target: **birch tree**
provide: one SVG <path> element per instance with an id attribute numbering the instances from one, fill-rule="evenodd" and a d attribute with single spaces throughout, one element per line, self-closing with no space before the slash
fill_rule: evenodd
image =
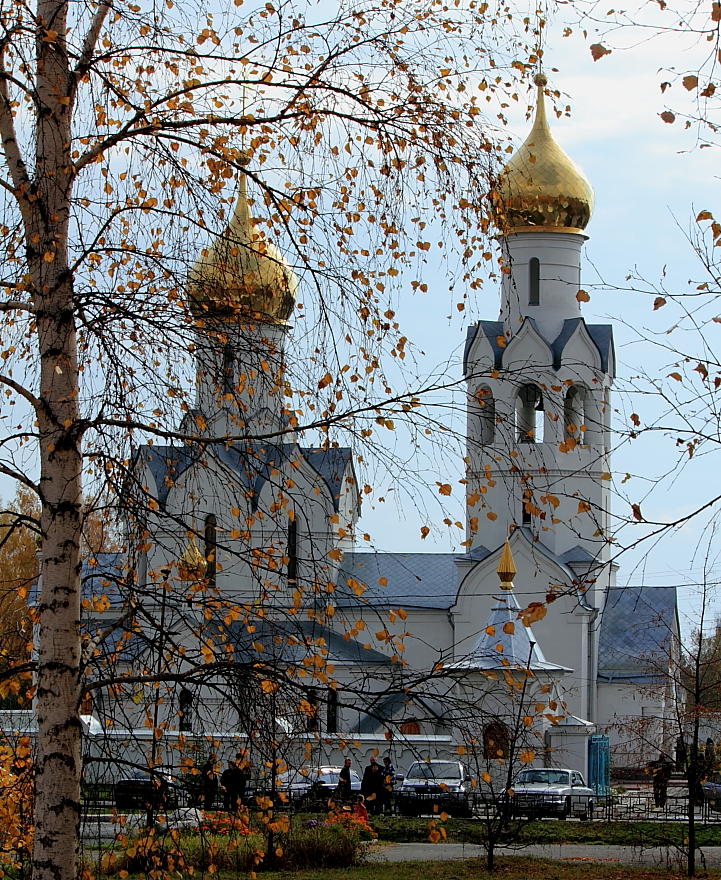
<path id="1" fill-rule="evenodd" d="M 390 298 L 405 269 L 417 267 L 432 245 L 425 231 L 432 216 L 434 236 L 445 226 L 461 254 L 465 282 L 474 286 L 487 253 L 482 195 L 498 149 L 495 127 L 503 120 L 503 103 L 517 98 L 515 81 L 537 62 L 533 19 L 505 4 L 469 3 L 451 9 L 435 3 L 340 4 L 332 10 L 292 3 L 217 8 L 168 0 L 163 4 L 39 0 L 34 8 L 4 1 L 0 21 L 0 134 L 2 154 L 2 387 L 5 402 L 0 471 L 39 497 L 40 564 L 34 697 L 36 709 L 34 879 L 77 877 L 81 766 L 79 709 L 84 689 L 80 634 L 82 541 L 87 492 L 119 491 L 136 437 L 177 437 L 177 415 L 189 407 L 183 379 L 195 318 L 188 311 L 182 292 L 195 245 L 225 221 L 237 174 L 249 176 L 262 196 L 267 219 L 264 231 L 299 272 L 318 321 L 313 368 L 295 429 L 310 425 L 319 430 L 360 411 L 389 430 L 392 413 L 412 406 L 396 395 L 382 367 L 383 353 L 402 358 L 407 339 L 394 319 Z M 349 369 L 333 338 L 347 336 L 358 370 Z M 412 289 L 428 287 L 415 275 Z"/>

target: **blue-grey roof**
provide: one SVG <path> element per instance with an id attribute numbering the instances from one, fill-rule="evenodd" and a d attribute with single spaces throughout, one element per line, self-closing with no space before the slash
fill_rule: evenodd
<path id="1" fill-rule="evenodd" d="M 584 325 L 599 353 L 602 371 L 607 373 L 613 360 L 613 329 L 611 325 L 588 325 L 582 317 L 565 319 L 560 333 L 551 345 L 555 370 L 560 367 L 565 346 L 580 324 Z M 500 321 L 479 321 L 476 325 L 470 326 L 467 331 L 464 353 L 464 376 L 467 372 L 467 361 L 472 345 L 479 333 L 483 333 L 490 343 L 494 356 L 494 367 L 501 370 L 505 346 L 498 345 L 498 339 L 505 336 L 504 324 Z M 534 318 L 526 318 L 539 335 L 543 337 Z"/>
<path id="2" fill-rule="evenodd" d="M 615 360 L 613 333 L 613 329 L 612 325 L 603 325 L 587 324 L 587 331 L 593 340 L 601 355 L 602 367 L 603 371 L 608 373 L 611 365 Z"/>
<path id="3" fill-rule="evenodd" d="M 551 347 L 554 355 L 554 368 L 558 370 L 561 365 L 564 348 L 579 326 L 584 326 L 588 334 L 598 351 L 601 361 L 601 368 L 604 373 L 608 372 L 613 350 L 613 331 L 611 325 L 588 325 L 582 317 L 568 319 L 564 321 L 561 331 L 554 341 Z"/>
<path id="4" fill-rule="evenodd" d="M 111 607 L 118 607 L 124 603 L 123 586 L 128 575 L 127 558 L 124 552 L 99 553 L 86 559 L 82 564 L 81 574 L 82 584 L 82 598 L 87 599 L 105 597 L 109 600 Z"/>
<path id="5" fill-rule="evenodd" d="M 274 620 L 264 618 L 253 621 L 253 630 L 250 634 L 243 623 L 236 623 L 231 627 L 230 636 L 235 649 L 235 661 L 268 664 L 301 664 L 309 656 L 320 655 L 327 664 L 380 665 L 388 665 L 392 662 L 388 656 L 338 632 L 319 622 L 300 616 Z"/>
<path id="6" fill-rule="evenodd" d="M 242 488 L 253 491 L 253 501 L 257 504 L 265 484 L 271 477 L 272 472 L 287 462 L 302 456 L 326 483 L 336 510 L 342 493 L 344 474 L 353 457 L 350 448 L 332 448 L 328 449 L 302 448 L 295 444 L 278 444 L 250 440 L 231 444 L 218 443 L 210 447 L 170 446 L 151 445 L 141 447 L 136 454 L 136 460 L 146 464 L 152 473 L 157 489 L 157 500 L 161 507 L 165 506 L 170 489 L 183 473 L 205 456 L 215 458 L 230 470 Z"/>
<path id="7" fill-rule="evenodd" d="M 628 586 L 609 588 L 601 622 L 599 637 L 599 678 L 607 680 L 619 679 L 644 681 L 663 675 L 668 666 L 670 642 L 676 630 L 677 621 L 676 588 L 672 586 Z"/>
<path id="8" fill-rule="evenodd" d="M 107 597 L 110 607 L 117 607 L 123 604 L 124 599 L 122 587 L 127 575 L 127 559 L 124 553 L 120 552 L 113 553 L 100 553 L 90 556 L 82 562 L 81 571 L 81 600 L 91 600 L 95 598 Z M 28 601 L 31 606 L 37 604 L 39 600 L 38 582 L 36 579 L 30 587 Z"/>
<path id="9" fill-rule="evenodd" d="M 581 563 L 591 565 L 598 564 L 596 558 L 579 544 L 569 550 L 558 556 L 558 560 L 565 565 L 576 563 Z"/>
<path id="10" fill-rule="evenodd" d="M 338 507 L 337 503 L 344 489 L 343 480 L 349 465 L 352 467 L 352 453 L 350 448 L 342 447 L 325 449 L 301 447 L 301 451 L 305 459 L 324 480 L 328 486 L 334 501 L 334 507 Z"/>
<path id="11" fill-rule="evenodd" d="M 464 375 L 467 373 L 467 362 L 470 351 L 474 341 L 479 333 L 483 333 L 489 342 L 494 355 L 494 365 L 496 369 L 500 368 L 504 349 L 504 346 L 498 345 L 498 338 L 506 336 L 503 322 L 499 321 L 480 321 L 472 326 L 468 327 L 466 338 L 463 363 Z"/>
<path id="12" fill-rule="evenodd" d="M 339 606 L 367 604 L 436 609 L 447 609 L 455 603 L 457 588 L 457 577 L 455 565 L 456 555 L 448 553 L 346 553 L 338 574 L 336 601 Z M 366 588 L 359 599 L 353 589 L 356 584 Z"/>
<path id="13" fill-rule="evenodd" d="M 495 597 L 495 602 L 485 626 L 481 631 L 476 644 L 466 656 L 454 662 L 450 668 L 457 670 L 485 670 L 529 668 L 535 671 L 557 672 L 561 673 L 571 671 L 565 667 L 546 661 L 541 648 L 533 635 L 530 627 L 525 626 L 519 616 L 520 608 L 512 590 L 508 590 Z"/>
<path id="14" fill-rule="evenodd" d="M 398 720 L 413 720 L 421 722 L 428 721 L 435 723 L 443 718 L 442 708 L 435 699 L 428 699 L 405 691 L 397 692 L 383 692 L 376 695 L 363 704 L 363 714 L 358 723 L 357 732 L 366 734 L 375 733 L 387 726 L 389 721 Z"/>

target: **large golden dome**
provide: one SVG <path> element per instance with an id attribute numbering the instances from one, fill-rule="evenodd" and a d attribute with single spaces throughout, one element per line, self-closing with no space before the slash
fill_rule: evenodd
<path id="1" fill-rule="evenodd" d="M 232 217 L 225 231 L 208 250 L 204 250 L 190 273 L 188 288 L 188 298 L 191 311 L 198 317 L 225 317 L 237 315 L 265 323 L 286 324 L 293 310 L 298 282 L 296 276 L 284 261 L 279 251 L 254 229 L 255 223 L 251 217 L 247 195 L 246 176 L 243 172 L 240 177 L 238 196 Z"/>
<path id="2" fill-rule="evenodd" d="M 533 231 L 582 233 L 589 221 L 594 203 L 593 190 L 584 176 L 552 137 L 545 112 L 544 89 L 547 81 L 545 75 L 540 74 L 534 79 L 538 89 L 536 112 L 533 126 L 527 138 L 505 167 L 500 177 L 497 194 L 494 198 L 497 219 L 502 232 L 509 233 Z"/>

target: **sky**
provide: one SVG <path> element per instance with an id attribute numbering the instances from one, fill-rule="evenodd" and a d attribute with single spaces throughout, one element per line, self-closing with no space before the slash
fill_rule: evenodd
<path id="1" fill-rule="evenodd" d="M 669 306 L 653 311 L 654 284 L 676 293 L 688 289 L 688 280 L 704 278 L 685 236 L 695 215 L 702 209 L 712 210 L 719 197 L 718 150 L 696 147 L 695 131 L 664 122 L 659 115 L 670 107 L 691 110 L 691 95 L 676 83 L 662 95 L 659 83 L 672 77 L 660 73 L 660 58 L 682 67 L 694 65 L 705 47 L 686 44 L 675 35 L 640 42 L 638 33 L 617 33 L 616 40 L 630 48 L 616 48 L 596 62 L 580 32 L 564 40 L 560 23 L 552 24 L 544 61 L 550 88 L 559 89 L 571 107 L 570 118 L 551 119 L 552 134 L 591 181 L 597 199 L 585 249 L 581 282 L 592 298 L 583 308 L 586 321 L 614 324 L 617 367 L 615 388 L 616 426 L 629 428 L 629 414 L 637 411 L 645 425 L 658 410 L 656 401 L 633 389 L 641 372 L 667 376 L 673 356 L 639 340 L 638 329 L 647 328 L 673 347 L 675 337 L 664 334 L 674 320 Z M 648 519 L 671 520 L 706 498 L 715 478 L 712 454 L 707 461 L 696 461 L 676 481 L 658 480 L 676 456 L 673 439 L 656 435 L 620 445 L 611 459 L 615 484 L 629 499 L 617 497 L 614 504 L 621 514 L 629 514 L 629 500 L 643 501 L 642 510 Z M 697 627 L 702 580 L 721 579 L 712 544 L 710 554 L 700 521 L 619 556 L 618 583 L 679 585 L 681 624 L 686 633 Z M 411 326 L 411 334 L 431 365 L 450 357 L 449 374 L 460 376 L 462 344 L 468 319 L 497 319 L 499 290 L 489 285 L 470 306 L 465 320 L 455 316 L 444 278 L 438 276 L 420 310 L 416 301 L 398 312 Z M 422 515 L 405 499 L 399 515 L 388 502 L 365 509 L 360 525 L 374 536 L 378 549 L 411 551 L 458 549 L 464 535 L 457 529 L 436 530 L 423 542 L 418 538 Z M 510 130 L 519 146 L 530 127 L 523 102 L 509 109 Z M 644 529 L 625 528 L 618 536 L 622 546 L 634 541 Z M 721 603 L 711 591 L 711 616 L 721 612 Z M 630 273 L 649 283 L 641 285 L 626 280 Z M 454 511 L 463 520 L 460 496 Z M 707 333 L 718 333 L 713 323 Z M 530 87 L 526 101 L 534 100 Z M 620 483 L 627 472 L 632 479 Z"/>
<path id="2" fill-rule="evenodd" d="M 670 107 L 691 109 L 691 95 L 677 82 L 662 95 L 659 83 L 674 78 L 660 71 L 663 64 L 694 68 L 707 51 L 702 41 L 673 35 L 650 38 L 651 32 L 621 31 L 602 41 L 614 50 L 595 62 L 588 46 L 600 38 L 576 29 L 568 39 L 561 36 L 569 22 L 560 17 L 549 23 L 543 63 L 551 88 L 562 91 L 562 104 L 571 104 L 571 117 L 551 118 L 552 133 L 594 186 L 596 202 L 584 254 L 583 287 L 591 294 L 583 315 L 589 322 L 614 322 L 617 363 L 616 400 L 618 427 L 628 428 L 630 414 L 637 411 L 646 424 L 656 412 L 654 400 L 631 389 L 641 371 L 666 376 L 672 357 L 639 340 L 639 328 L 662 335 L 673 319 L 668 306 L 653 312 L 654 292 L 633 292 L 634 285 L 650 290 L 661 282 L 671 291 L 686 290 L 688 279 L 702 276 L 685 236 L 692 218 L 702 209 L 713 209 L 719 195 L 718 150 L 698 148 L 694 129 L 684 130 L 680 120 L 668 125 L 659 115 Z M 386 502 L 364 505 L 359 531 L 372 534 L 372 548 L 400 551 L 462 550 L 463 531 L 439 525 L 447 511 L 452 522 L 463 521 L 461 452 L 450 444 L 445 458 L 415 473 L 403 491 L 377 489 Z M 398 317 L 417 347 L 420 372 L 439 372 L 449 379 L 460 379 L 462 349 L 469 320 L 498 318 L 498 286 L 488 283 L 462 316 L 455 308 L 459 293 L 448 293 L 448 279 L 431 263 L 427 274 L 428 294 L 399 301 Z M 629 497 L 615 499 L 616 510 L 627 515 L 630 500 L 641 501 L 647 518 L 672 519 L 701 502 L 716 479 L 712 455 L 688 468 L 678 480 L 655 483 L 675 456 L 673 441 L 657 435 L 620 445 L 612 459 L 613 483 Z M 700 524 L 693 523 L 653 544 L 620 555 L 619 583 L 675 584 L 680 586 L 682 624 L 687 632 L 694 626 L 700 602 L 698 585 L 704 579 L 704 535 Z M 528 93 L 508 109 L 509 129 L 519 146 L 531 126 L 525 112 L 535 93 L 530 83 Z M 455 491 L 441 512 L 435 480 L 451 481 Z M 619 533 L 620 546 L 633 542 L 641 528 Z M 712 580 L 721 573 L 711 552 L 706 573 Z M 432 520 L 434 527 L 426 540 L 420 540 L 420 527 Z M 456 395 L 456 427 L 461 427 L 462 394 Z M 647 280 L 642 286 L 626 280 L 629 273 Z M 417 466 L 407 449 L 400 450 L 412 469 Z M 0 491 L 7 498 L 13 489 L 0 481 Z M 713 612 L 721 611 L 721 601 L 713 599 Z"/>

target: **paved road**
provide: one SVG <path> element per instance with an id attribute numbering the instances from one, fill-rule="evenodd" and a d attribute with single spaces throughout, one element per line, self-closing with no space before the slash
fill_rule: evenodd
<path id="1" fill-rule="evenodd" d="M 675 851 L 664 848 L 640 848 L 620 846 L 553 844 L 549 845 L 531 845 L 521 848 L 498 848 L 498 855 L 510 855 L 533 856 L 559 860 L 599 862 L 615 862 L 628 865 L 667 866 L 679 860 Z M 443 843 L 407 843 L 372 846 L 368 855 L 369 861 L 385 861 L 389 862 L 450 860 L 485 857 L 485 851 L 479 845 Z M 702 852 L 708 867 L 721 867 L 721 847 L 707 847 Z M 700 864 L 702 858 L 697 855 Z"/>

